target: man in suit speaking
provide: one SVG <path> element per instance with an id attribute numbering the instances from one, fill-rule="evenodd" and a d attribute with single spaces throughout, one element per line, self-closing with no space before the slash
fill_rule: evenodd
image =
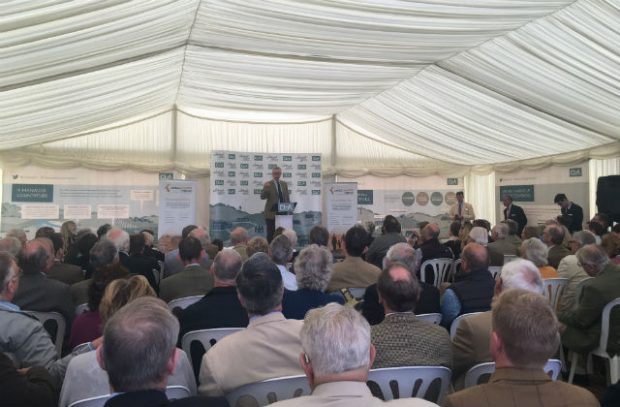
<path id="1" fill-rule="evenodd" d="M 527 225 L 527 218 L 525 214 L 523 209 L 519 206 L 513 204 L 513 197 L 509 195 L 505 195 L 502 197 L 502 201 L 505 207 L 503 211 L 504 213 L 504 220 L 511 220 L 515 221 L 518 225 L 518 229 L 517 234 L 520 238 L 523 228 Z"/>
<path id="2" fill-rule="evenodd" d="M 282 173 L 282 169 L 276 165 L 272 170 L 272 180 L 265 182 L 260 196 L 262 200 L 266 200 L 264 212 L 267 231 L 267 239 L 270 243 L 273 238 L 275 227 L 275 217 L 277 210 L 277 205 L 280 203 L 286 203 L 290 202 L 288 187 L 286 182 L 280 180 Z"/>

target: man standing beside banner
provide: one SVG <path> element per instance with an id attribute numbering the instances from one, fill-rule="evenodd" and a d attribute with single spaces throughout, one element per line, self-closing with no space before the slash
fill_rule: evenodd
<path id="1" fill-rule="evenodd" d="M 279 203 L 286 203 L 290 202 L 288 187 L 287 182 L 279 180 L 282 174 L 282 169 L 277 166 L 272 168 L 272 180 L 265 182 L 260 196 L 262 200 L 266 200 L 264 212 L 267 232 L 267 239 L 270 243 L 272 241 L 275 230 L 275 219 L 277 208 Z"/>

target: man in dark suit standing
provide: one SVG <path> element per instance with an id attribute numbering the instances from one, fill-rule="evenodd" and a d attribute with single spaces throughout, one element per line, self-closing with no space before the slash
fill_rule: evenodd
<path id="1" fill-rule="evenodd" d="M 567 196 L 562 193 L 558 193 L 554 198 L 554 203 L 561 207 L 561 214 L 564 219 L 568 221 L 566 225 L 571 234 L 577 231 L 582 230 L 583 218 L 583 209 L 578 205 L 568 200 Z"/>
<path id="2" fill-rule="evenodd" d="M 505 207 L 503 211 L 504 215 L 504 220 L 512 220 L 516 222 L 518 226 L 517 236 L 521 236 L 523 228 L 527 225 L 527 218 L 522 207 L 513 204 L 513 197 L 509 195 L 505 195 L 502 197 L 502 201 Z"/>
<path id="3" fill-rule="evenodd" d="M 268 243 L 272 241 L 275 230 L 275 218 L 278 204 L 290 202 L 289 190 L 286 182 L 280 180 L 282 173 L 281 167 L 275 166 L 272 170 L 272 180 L 265 182 L 260 196 L 262 200 L 266 200 L 264 211 L 267 233 L 267 237 Z"/>

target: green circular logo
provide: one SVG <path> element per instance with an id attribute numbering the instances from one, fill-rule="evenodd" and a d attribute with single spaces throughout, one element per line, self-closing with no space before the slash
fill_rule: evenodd
<path id="1" fill-rule="evenodd" d="M 414 204 L 415 200 L 414 194 L 411 192 L 404 192 L 402 196 L 402 201 L 405 206 L 410 206 Z"/>
<path id="2" fill-rule="evenodd" d="M 433 192 L 431 195 L 431 203 L 435 206 L 440 206 L 443 202 L 443 195 L 439 192 Z"/>

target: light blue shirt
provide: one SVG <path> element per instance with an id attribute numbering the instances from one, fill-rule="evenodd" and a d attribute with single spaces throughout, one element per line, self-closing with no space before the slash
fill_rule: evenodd
<path id="1" fill-rule="evenodd" d="M 441 305 L 440 305 L 442 317 L 441 325 L 445 327 L 449 328 L 453 320 L 460 315 L 461 311 L 461 305 L 460 301 L 454 291 L 448 288 L 444 293 L 441 299 Z"/>
<path id="2" fill-rule="evenodd" d="M 21 311 L 20 307 L 15 304 L 12 303 L 7 301 L 0 301 L 0 309 L 3 309 L 11 311 Z"/>

